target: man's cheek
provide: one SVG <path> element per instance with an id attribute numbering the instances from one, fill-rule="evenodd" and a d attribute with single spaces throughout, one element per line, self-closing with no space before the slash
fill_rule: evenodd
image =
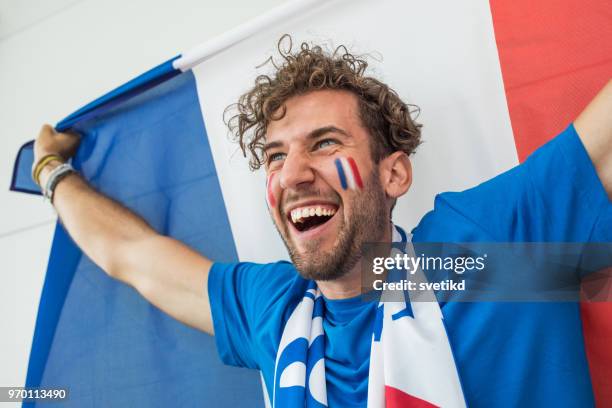
<path id="1" fill-rule="evenodd" d="M 272 209 L 276 207 L 279 191 L 278 191 L 280 187 L 276 181 L 276 173 L 272 173 L 268 175 L 266 186 L 266 195 L 268 206 Z"/>
<path id="2" fill-rule="evenodd" d="M 357 164 L 353 158 L 349 156 L 339 157 L 335 158 L 333 164 L 338 182 L 343 190 L 351 190 L 358 191 L 363 189 L 363 183 L 360 170 Z"/>

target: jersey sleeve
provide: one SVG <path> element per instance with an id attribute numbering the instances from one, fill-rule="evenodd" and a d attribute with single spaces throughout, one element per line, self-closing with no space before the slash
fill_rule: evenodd
<path id="1" fill-rule="evenodd" d="M 571 242 L 612 241 L 611 203 L 590 159 L 573 125 L 570 125 L 566 130 L 532 154 L 524 163 L 474 188 L 459 193 L 453 192 L 440 194 L 436 197 L 434 210 L 427 214 L 413 232 L 415 241 L 464 242 L 472 241 L 535 242 Z"/>
<path id="2" fill-rule="evenodd" d="M 269 344 L 277 344 L 273 338 L 264 339 L 262 336 L 272 337 L 281 332 L 284 321 L 283 313 L 291 299 L 292 290 L 298 294 L 301 280 L 292 264 L 285 262 L 266 264 L 258 264 L 246 263 L 214 263 L 211 268 L 208 280 L 208 288 L 216 343 L 219 355 L 225 364 L 251 368 L 260 368 L 256 357 L 261 354 L 261 348 Z"/>

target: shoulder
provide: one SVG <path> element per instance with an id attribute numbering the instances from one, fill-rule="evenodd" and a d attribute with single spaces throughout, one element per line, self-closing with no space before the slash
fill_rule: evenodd
<path id="1" fill-rule="evenodd" d="M 541 240 L 587 240 L 591 229 L 602 207 L 607 200 L 605 193 L 574 127 L 570 125 L 560 134 L 538 149 L 523 163 L 477 186 L 462 192 L 448 192 L 437 195 L 432 209 L 413 231 L 415 241 L 428 241 L 433 242 Z"/>
<path id="2" fill-rule="evenodd" d="M 309 282 L 302 278 L 292 263 L 285 261 L 261 264 L 249 262 L 227 263 L 213 263 L 209 277 L 209 287 L 213 290 L 222 291 L 227 294 L 233 293 L 246 300 L 250 299 L 255 303 L 269 303 L 282 297 L 291 297 L 292 293 L 304 293 Z"/>
<path id="3" fill-rule="evenodd" d="M 216 273 L 230 273 L 235 272 L 255 275 L 276 273 L 285 274 L 296 274 L 297 271 L 292 263 L 283 260 L 278 262 L 266 263 L 242 262 L 216 262 L 212 264 L 212 269 L 216 270 Z"/>
<path id="4" fill-rule="evenodd" d="M 481 240 L 491 241 L 506 239 L 499 232 L 499 222 L 509 222 L 508 216 L 514 212 L 510 205 L 519 201 L 530 201 L 524 194 L 528 189 L 525 185 L 525 178 L 520 175 L 524 170 L 520 166 L 464 191 L 439 193 L 435 198 L 433 209 L 426 214 L 412 232 L 415 241 L 421 241 L 456 242 Z"/>
<path id="5" fill-rule="evenodd" d="M 289 283 L 293 281 L 300 280 L 301 278 L 295 267 L 292 263 L 285 261 L 279 261 L 277 262 L 260 264 L 262 263 L 245 262 L 229 263 L 214 262 L 211 268 L 211 277 L 208 279 L 230 279 L 236 284 L 252 284 L 272 286 L 282 283 Z"/>

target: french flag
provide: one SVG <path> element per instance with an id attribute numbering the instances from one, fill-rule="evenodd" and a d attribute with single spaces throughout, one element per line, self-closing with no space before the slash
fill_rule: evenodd
<path id="1" fill-rule="evenodd" d="M 421 106 L 419 122 L 424 123 L 424 143 L 413 158 L 414 182 L 406 198 L 397 203 L 393 220 L 410 230 L 431 207 L 436 193 L 466 189 L 513 167 L 567 126 L 610 78 L 612 26 L 609 0 L 476 0 L 472 1 L 336 0 L 294 0 L 212 41 L 167 61 L 76 111 L 57 124 L 57 130 L 76 130 L 84 136 L 73 164 L 94 187 L 143 216 L 158 231 L 181 240 L 214 260 L 267 262 L 289 258 L 267 214 L 266 178 L 263 172 L 251 173 L 235 144 L 228 140 L 222 111 L 251 86 L 256 74 L 270 72 L 270 65 L 255 69 L 273 54 L 280 35 L 291 32 L 295 45 L 303 40 L 329 44 L 331 50 L 344 43 L 356 54 L 373 54 L 371 73 L 386 82 L 408 102 Z M 207 406 L 250 407 L 264 405 L 258 374 L 220 365 L 212 338 L 181 325 L 151 306 L 131 289 L 110 279 L 76 247 L 60 223 L 56 228 L 35 327 L 26 386 L 69 385 L 74 406 L 173 406 L 178 401 L 204 401 Z M 612 303 L 584 304 L 581 309 L 586 350 L 596 402 L 601 406 L 612 406 L 612 353 L 608 347 L 612 330 Z M 39 193 L 30 179 L 32 142 L 20 149 L 11 185 L 13 191 Z M 348 157 L 336 164 L 347 188 L 361 188 L 362 180 Z"/>
<path id="2" fill-rule="evenodd" d="M 338 174 L 341 186 L 344 190 L 348 189 L 355 190 L 363 188 L 363 184 L 360 173 L 355 161 L 352 157 L 343 157 L 335 159 L 335 164 Z"/>

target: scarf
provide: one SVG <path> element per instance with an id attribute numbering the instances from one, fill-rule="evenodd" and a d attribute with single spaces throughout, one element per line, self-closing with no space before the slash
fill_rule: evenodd
<path id="1" fill-rule="evenodd" d="M 403 300 L 398 299 L 398 293 L 383 292 L 377 308 L 371 343 L 367 408 L 443 407 L 450 408 L 466 406 L 452 352 L 443 322 L 443 315 L 433 293 L 426 293 L 427 301 L 410 302 L 410 296 L 403 292 Z M 272 399 L 265 393 L 266 405 L 277 408 L 292 407 L 327 407 L 327 399 L 324 352 L 325 346 L 325 334 L 323 328 L 324 311 L 323 296 L 313 280 L 309 285 L 303 298 L 291 315 L 284 328 L 276 358 Z M 414 256 L 414 249 L 410 241 L 411 237 L 396 225 L 393 229 L 393 243 L 402 243 L 409 256 Z M 425 281 L 424 273 L 419 269 L 410 279 L 414 281 Z M 395 256 L 397 249 L 393 249 L 391 256 Z M 419 291 L 419 301 L 424 294 Z"/>

